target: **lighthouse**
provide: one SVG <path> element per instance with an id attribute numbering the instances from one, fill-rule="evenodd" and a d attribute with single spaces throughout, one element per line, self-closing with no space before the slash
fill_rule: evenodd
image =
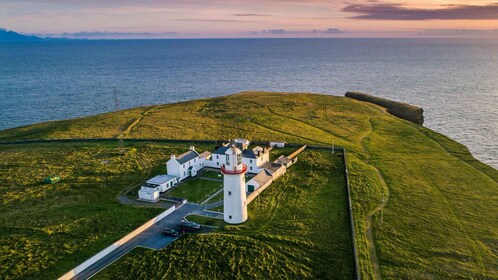
<path id="1" fill-rule="evenodd" d="M 247 169 L 246 165 L 242 163 L 242 152 L 233 144 L 225 153 L 225 161 L 221 168 L 221 170 L 224 176 L 224 221 L 230 224 L 237 224 L 245 222 L 247 219 L 247 207 L 245 181 L 245 174 Z"/>

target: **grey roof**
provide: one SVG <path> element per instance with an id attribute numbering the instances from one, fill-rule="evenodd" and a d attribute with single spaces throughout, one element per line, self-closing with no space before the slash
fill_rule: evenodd
<path id="1" fill-rule="evenodd" d="M 165 175 L 158 175 L 146 181 L 147 184 L 152 184 L 159 185 L 167 182 L 172 180 L 176 178 L 175 176 Z"/>
<path id="2" fill-rule="evenodd" d="M 255 160 L 256 156 L 256 155 L 252 149 L 245 149 L 243 152 L 243 156 L 246 158 L 254 158 Z"/>
<path id="3" fill-rule="evenodd" d="M 219 148 L 215 151 L 214 150 L 213 154 L 223 154 L 224 156 L 225 152 L 230 148 L 227 144 L 227 146 L 223 146 Z"/>
<path id="4" fill-rule="evenodd" d="M 267 150 L 266 150 L 258 146 L 252 149 L 247 149 L 243 151 L 243 156 L 246 158 L 257 158 L 256 152 L 259 150 L 260 151 L 264 154 L 269 151 Z"/>
<path id="5" fill-rule="evenodd" d="M 291 162 L 291 159 L 290 159 L 284 155 L 282 155 L 274 162 L 285 165 Z"/>
<path id="6" fill-rule="evenodd" d="M 263 170 L 256 175 L 256 176 L 251 179 L 252 180 L 256 181 L 259 185 L 263 185 L 269 181 L 273 178 L 271 174 L 270 174 L 265 170 Z"/>
<path id="7" fill-rule="evenodd" d="M 282 164 L 277 163 L 273 162 L 267 162 L 260 166 L 263 168 L 271 174 L 272 174 L 277 171 L 281 168 L 282 168 Z"/>
<path id="8" fill-rule="evenodd" d="M 192 150 L 189 151 L 184 153 L 176 157 L 176 160 L 181 164 L 185 163 L 199 156 L 199 155 L 196 151 Z"/>

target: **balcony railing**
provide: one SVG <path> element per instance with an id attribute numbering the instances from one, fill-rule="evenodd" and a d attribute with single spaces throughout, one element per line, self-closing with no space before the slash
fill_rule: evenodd
<path id="1" fill-rule="evenodd" d="M 247 170 L 247 166 L 246 164 L 242 164 L 242 168 L 235 170 L 227 170 L 225 165 L 222 165 L 221 168 L 221 172 L 224 174 L 230 174 L 228 175 L 237 174 L 241 174 L 246 172 Z"/>

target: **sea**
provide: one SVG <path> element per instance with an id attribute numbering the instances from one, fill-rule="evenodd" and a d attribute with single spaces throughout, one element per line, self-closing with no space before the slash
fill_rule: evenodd
<path id="1" fill-rule="evenodd" d="M 341 96 L 348 91 L 359 91 L 424 107 L 425 126 L 466 145 L 476 158 L 498 169 L 498 40 L 494 39 L 335 39 L 204 39 L 52 41 L 24 43 L 0 43 L 0 130 L 41 122 L 86 116 L 115 110 L 113 88 L 115 84 L 120 109 L 145 105 L 169 103 L 200 98 L 219 96 L 245 91 L 313 92 Z"/>

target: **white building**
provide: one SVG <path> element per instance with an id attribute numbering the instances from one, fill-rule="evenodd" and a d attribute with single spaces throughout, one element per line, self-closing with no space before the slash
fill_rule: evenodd
<path id="1" fill-rule="evenodd" d="M 270 149 L 264 148 L 257 146 L 252 149 L 248 149 L 249 141 L 244 139 L 235 139 L 235 145 L 242 151 L 242 155 L 243 163 L 248 166 L 247 172 L 255 174 L 259 173 L 262 169 L 261 166 L 269 161 L 269 153 Z M 223 164 L 225 159 L 225 155 L 226 151 L 230 149 L 230 144 L 226 144 L 214 151 L 211 156 L 211 160 L 206 161 L 206 166 L 214 168 L 220 168 Z"/>
<path id="2" fill-rule="evenodd" d="M 138 193 L 140 201 L 141 200 L 153 202 L 156 202 L 159 198 L 160 193 L 162 193 L 170 189 L 177 184 L 177 179 L 175 176 L 163 175 L 158 175 L 146 181 L 146 184 L 142 186 Z"/>
<path id="3" fill-rule="evenodd" d="M 247 219 L 247 200 L 246 195 L 245 174 L 247 170 L 247 166 L 242 162 L 242 151 L 234 145 L 225 150 L 224 161 L 221 167 L 221 171 L 224 176 L 224 221 L 230 224 L 237 224 L 245 222 Z"/>
<path id="4" fill-rule="evenodd" d="M 138 191 L 139 199 L 140 200 L 151 202 L 157 202 L 159 198 L 159 187 L 156 187 L 142 186 L 140 190 Z"/>
<path id="5" fill-rule="evenodd" d="M 285 147 L 286 143 L 287 142 L 281 141 L 273 141 L 269 143 L 269 146 L 272 147 L 282 148 Z"/>
<path id="6" fill-rule="evenodd" d="M 167 163 L 167 171 L 168 175 L 177 177 L 179 182 L 188 177 L 195 177 L 197 174 L 197 172 L 206 166 L 206 160 L 212 155 L 208 152 L 201 153 L 201 155 L 195 151 L 195 147 L 191 146 L 189 151 L 182 154 L 178 156 L 172 155 L 170 159 Z"/>
<path id="7" fill-rule="evenodd" d="M 175 176 L 165 175 L 158 175 L 146 181 L 146 186 L 159 187 L 159 192 L 162 193 L 170 189 L 175 185 L 178 183 L 177 179 Z"/>

